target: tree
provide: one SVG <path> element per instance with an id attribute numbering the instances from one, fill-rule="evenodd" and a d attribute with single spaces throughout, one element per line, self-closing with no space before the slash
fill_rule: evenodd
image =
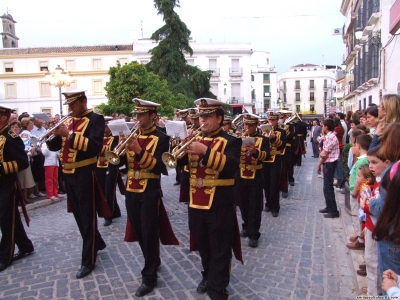
<path id="1" fill-rule="evenodd" d="M 159 111 L 161 115 L 172 116 L 174 112 L 174 108 L 185 108 L 180 104 L 185 102 L 185 96 L 181 94 L 175 94 L 170 91 L 166 80 L 162 80 L 152 72 L 148 72 L 145 66 L 135 61 L 121 66 L 118 61 L 116 67 L 111 67 L 109 71 L 110 79 L 106 84 L 105 89 L 108 100 L 108 104 L 102 104 L 97 107 L 104 115 L 110 115 L 114 112 L 127 115 L 131 115 L 134 105 L 132 101 L 133 98 L 139 98 L 145 100 L 149 100 L 161 104 Z"/>
<path id="2" fill-rule="evenodd" d="M 193 55 L 193 51 L 189 44 L 190 36 L 191 33 L 184 22 L 182 22 L 179 16 L 174 10 L 175 7 L 180 7 L 179 0 L 154 0 L 154 6 L 158 11 L 158 15 L 163 15 L 163 19 L 166 24 L 152 34 L 151 39 L 160 43 L 148 52 L 152 55 L 150 62 L 147 65 L 148 70 L 153 72 L 162 78 L 167 80 L 171 91 L 176 94 L 180 93 L 186 96 L 187 102 L 187 107 L 192 107 L 194 99 L 202 97 L 215 98 L 217 97 L 210 92 L 210 83 L 211 71 L 203 71 L 195 66 L 188 65 L 184 55 L 186 54 Z"/>

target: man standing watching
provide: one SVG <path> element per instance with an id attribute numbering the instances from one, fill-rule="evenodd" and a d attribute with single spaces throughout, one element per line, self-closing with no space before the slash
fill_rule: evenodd
<path id="1" fill-rule="evenodd" d="M 322 131 L 322 129 L 319 125 L 318 119 L 314 119 L 310 134 L 310 140 L 312 147 L 313 153 L 313 157 L 318 159 L 320 151 L 319 148 L 319 143 L 318 138 L 320 135 Z"/>
<path id="2" fill-rule="evenodd" d="M 104 133 L 104 117 L 93 112 L 93 110 L 87 108 L 87 98 L 84 91 L 64 92 L 65 100 L 64 105 L 68 105 L 68 108 L 71 118 L 66 121 L 67 125 L 62 125 L 53 131 L 56 137 L 47 143 L 51 151 L 56 151 L 61 149 L 60 154 L 61 163 L 63 170 L 66 189 L 68 196 L 68 203 L 71 208 L 83 240 L 81 267 L 77 273 L 76 278 L 80 279 L 90 274 L 95 267 L 97 252 L 104 249 L 106 245 L 99 232 L 98 233 L 96 210 L 98 211 L 100 217 L 110 217 L 110 212 L 104 198 L 100 198 L 100 188 L 97 182 L 96 171 L 97 156 L 101 151 Z"/>
<path id="3" fill-rule="evenodd" d="M 4 271 L 13 261 L 20 259 L 34 251 L 33 245 L 31 241 L 27 236 L 22 223 L 18 209 L 18 205 L 20 202 L 24 210 L 24 205 L 21 196 L 20 186 L 18 182 L 17 173 L 27 168 L 29 164 L 27 156 L 24 150 L 24 145 L 21 139 L 18 135 L 11 131 L 8 125 L 8 121 L 11 112 L 11 108 L 0 106 L 0 227 L 1 231 L 0 252 L 0 272 Z M 18 246 L 19 252 L 13 257 L 15 244 Z"/>
<path id="4" fill-rule="evenodd" d="M 203 137 L 191 143 L 187 149 L 188 154 L 181 158 L 189 164 L 190 184 L 189 227 L 200 255 L 203 268 L 202 274 L 203 278 L 197 288 L 198 293 L 207 293 L 211 299 L 227 299 L 229 295 L 225 288 L 229 285 L 232 249 L 236 240 L 240 255 L 235 251 L 235 257 L 241 261 L 240 240 L 234 204 L 234 174 L 238 168 L 241 148 L 241 140 L 230 135 L 221 129 L 224 116 L 222 102 L 212 99 L 202 98 L 195 101 L 199 109 L 200 119 L 200 125 L 203 125 L 202 129 Z"/>
<path id="5" fill-rule="evenodd" d="M 317 170 L 317 174 L 321 174 L 322 170 L 324 175 L 323 178 L 323 190 L 326 203 L 326 208 L 320 210 L 319 212 L 324 214 L 323 216 L 326 218 L 339 218 L 339 212 L 337 208 L 333 183 L 334 172 L 336 167 L 340 152 L 339 147 L 339 142 L 336 136 L 333 132 L 334 128 L 334 121 L 331 119 L 325 119 L 322 125 L 322 132 L 325 136 L 323 146 L 323 150 L 320 155 L 320 159 Z"/>

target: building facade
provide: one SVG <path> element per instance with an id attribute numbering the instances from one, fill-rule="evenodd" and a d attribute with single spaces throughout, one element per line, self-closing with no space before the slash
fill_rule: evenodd
<path id="1" fill-rule="evenodd" d="M 324 115 L 328 114 L 332 111 L 336 111 L 336 99 L 334 98 L 334 94 L 336 87 L 337 68 L 332 66 L 328 68 L 325 66 L 303 63 L 292 67 L 287 71 L 278 76 L 278 87 L 279 93 L 278 104 L 279 108 L 288 108 L 293 111 L 306 115 L 311 114 Z"/>

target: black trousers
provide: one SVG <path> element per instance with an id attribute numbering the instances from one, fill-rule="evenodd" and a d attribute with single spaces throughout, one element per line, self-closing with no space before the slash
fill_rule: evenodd
<path id="1" fill-rule="evenodd" d="M 94 167 L 88 166 L 76 170 L 74 174 L 64 174 L 66 189 L 68 196 L 68 200 L 83 240 L 82 256 L 81 263 L 82 266 L 94 266 L 96 261 L 97 253 L 98 249 L 103 249 L 106 245 L 98 230 L 95 200 L 96 195 L 95 190 L 96 177 Z"/>
<path id="2" fill-rule="evenodd" d="M 2 235 L 0 243 L 0 263 L 1 263 L 7 266 L 11 264 L 16 244 L 20 251 L 32 252 L 34 249 L 33 245 L 30 239 L 28 238 L 21 220 L 20 214 L 18 210 L 19 195 L 20 191 L 16 181 L 13 186 L 5 187 L 5 189 L 1 189 L 1 193 L 0 197 L 9 199 L 7 200 L 0 210 L 0 223 L 1 235 Z"/>
<path id="3" fill-rule="evenodd" d="M 207 292 L 211 299 L 228 299 L 225 289 L 229 285 L 230 275 L 230 270 L 232 254 L 232 248 L 236 215 L 233 203 L 229 201 L 231 204 L 224 206 L 211 206 L 210 210 L 195 209 L 189 207 L 189 229 L 195 240 L 196 245 L 200 255 L 203 268 L 202 274 L 204 279 L 208 280 L 207 287 Z"/>
<path id="4" fill-rule="evenodd" d="M 280 190 L 287 193 L 288 191 L 288 183 L 289 179 L 288 172 L 289 165 L 291 153 L 291 147 L 287 146 L 285 150 L 285 153 L 282 157 L 281 155 L 282 163 L 280 179 Z M 293 171 L 292 173 L 292 178 L 293 176 Z"/>
<path id="5" fill-rule="evenodd" d="M 276 154 L 274 163 L 269 163 L 263 162 L 264 187 L 264 191 L 266 200 L 266 205 L 270 210 L 272 212 L 279 212 L 280 208 L 279 199 L 280 201 L 280 189 L 279 184 L 281 169 L 281 156 Z"/>
<path id="6" fill-rule="evenodd" d="M 253 239 L 258 240 L 260 236 L 259 230 L 261 225 L 261 221 L 263 205 L 263 195 L 262 174 L 262 170 L 258 170 L 259 174 L 257 174 L 255 179 L 242 179 L 239 174 L 238 182 L 240 197 L 240 206 L 241 214 L 243 222 L 242 224 L 242 228 L 247 231 L 249 238 Z"/>
<path id="7" fill-rule="evenodd" d="M 290 156 L 288 164 L 288 179 L 289 183 L 292 182 L 294 183 L 295 182 L 294 175 L 294 166 L 296 163 L 296 156 L 295 152 L 297 148 L 297 145 L 293 144 L 292 145 L 290 148 Z"/>
<path id="8" fill-rule="evenodd" d="M 119 172 L 119 168 L 120 167 L 112 165 L 114 166 L 109 166 L 108 170 L 108 174 L 106 175 L 105 186 L 105 198 L 112 215 L 112 218 L 116 218 L 121 217 L 121 213 L 120 208 L 117 201 L 116 192 L 116 188 L 118 181 Z"/>
<path id="9" fill-rule="evenodd" d="M 128 216 L 139 242 L 144 258 L 144 266 L 141 272 L 142 276 L 142 282 L 147 285 L 153 286 L 157 279 L 157 269 L 161 262 L 160 257 L 159 226 L 159 209 L 160 193 L 159 188 L 150 188 L 149 184 L 144 193 L 126 192 L 126 207 Z M 152 180 L 159 180 L 157 179 L 147 179 Z"/>

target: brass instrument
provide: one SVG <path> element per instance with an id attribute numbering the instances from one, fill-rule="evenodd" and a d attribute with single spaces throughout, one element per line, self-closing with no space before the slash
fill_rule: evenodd
<path id="1" fill-rule="evenodd" d="M 137 136 L 138 131 L 140 127 L 139 128 L 140 123 L 138 121 L 132 128 L 129 135 L 123 140 L 120 141 L 114 149 L 113 151 L 106 151 L 104 155 L 108 162 L 114 165 L 118 165 L 120 162 L 120 156 L 124 155 L 126 152 L 126 146 L 128 142 L 132 137 Z"/>
<path id="2" fill-rule="evenodd" d="M 287 124 L 294 124 L 301 120 L 300 116 L 296 113 L 293 114 L 295 115 L 293 115 L 286 120 L 284 124 L 286 125 Z"/>
<path id="3" fill-rule="evenodd" d="M 238 115 L 232 122 L 232 123 L 236 130 L 242 131 L 244 127 L 243 115 L 241 114 L 242 115 Z"/>
<path id="4" fill-rule="evenodd" d="M 205 125 L 201 125 L 196 131 L 196 132 L 192 138 L 188 141 L 183 144 L 181 143 L 171 151 L 173 153 L 165 152 L 162 155 L 162 160 L 165 165 L 170 168 L 175 168 L 177 165 L 177 159 L 179 159 L 183 154 L 185 149 L 202 134 L 201 128 Z"/>
<path id="5" fill-rule="evenodd" d="M 37 146 L 41 145 L 43 142 L 50 141 L 57 135 L 51 133 L 53 132 L 53 131 L 63 124 L 69 119 L 71 118 L 71 114 L 68 114 L 59 120 L 56 124 L 49 128 L 41 135 L 37 141 Z"/>
<path id="6" fill-rule="evenodd" d="M 273 130 L 272 125 L 268 124 L 262 124 L 261 123 L 260 128 L 265 136 L 269 137 L 271 133 Z"/>

